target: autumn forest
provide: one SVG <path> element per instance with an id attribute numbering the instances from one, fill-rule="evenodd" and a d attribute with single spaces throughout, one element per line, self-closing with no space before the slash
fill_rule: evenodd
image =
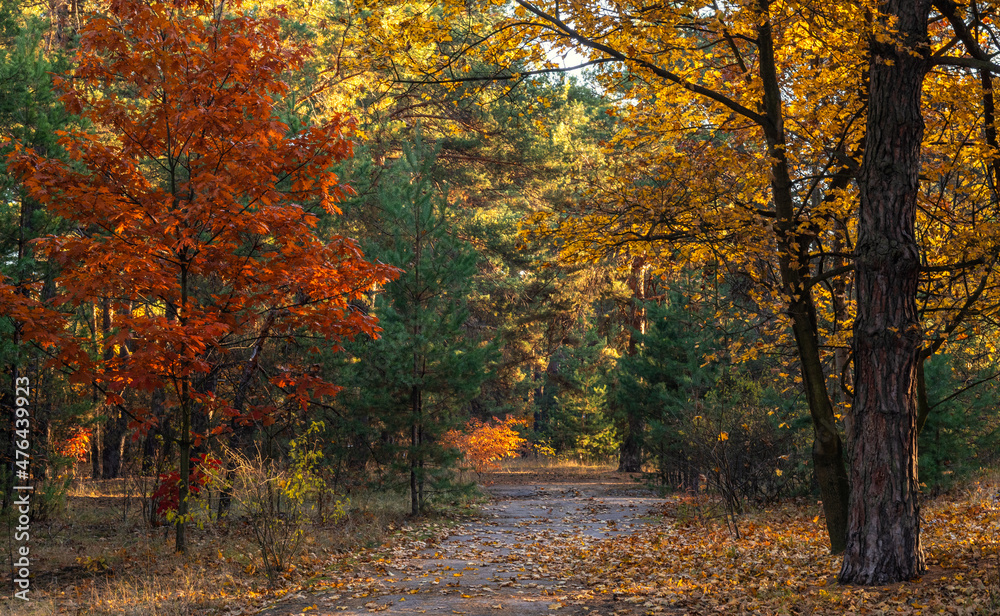
<path id="1" fill-rule="evenodd" d="M 994 82 L 1000 78 L 1000 5 L 978 0 L 767 0 L 662 2 L 335 0 L 0 0 L 0 518 L 8 530 L 9 575 L 0 610 L 13 614 L 550 614 L 1000 614 L 1000 148 Z"/>

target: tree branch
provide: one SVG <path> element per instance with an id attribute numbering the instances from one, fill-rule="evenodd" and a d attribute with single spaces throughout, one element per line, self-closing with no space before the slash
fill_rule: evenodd
<path id="1" fill-rule="evenodd" d="M 929 409 L 933 409 L 942 404 L 964 393 L 977 386 L 1000 377 L 1000 372 L 999 372 L 975 382 L 962 388 L 932 405 L 929 406 Z"/>
<path id="2" fill-rule="evenodd" d="M 810 277 L 806 285 L 806 289 L 811 288 L 817 284 L 829 279 L 855 270 L 855 266 L 853 264 L 849 264 L 832 269 L 812 277 Z"/>
<path id="3" fill-rule="evenodd" d="M 986 70 L 996 73 L 1000 73 L 1000 66 L 990 61 L 973 58 L 946 56 L 940 57 L 933 57 L 929 59 L 930 66 L 948 66 L 961 67 L 979 70 Z"/>
<path id="4" fill-rule="evenodd" d="M 439 84 L 484 81 L 498 81 L 520 79 L 525 77 L 546 74 L 568 72 L 590 66 L 620 61 L 616 58 L 603 58 L 590 61 L 571 67 L 561 67 L 518 72 L 507 75 L 483 75 L 446 79 L 434 79 L 431 83 Z M 425 80 L 403 79 L 396 79 L 396 83 L 415 84 L 420 84 L 429 83 Z"/>
<path id="5" fill-rule="evenodd" d="M 529 11 L 540 19 L 550 23 L 559 31 L 571 38 L 582 46 L 602 52 L 614 60 L 635 64 L 647 69 L 659 77 L 681 86 L 688 90 L 721 104 L 740 115 L 745 117 L 763 127 L 767 120 L 761 115 L 753 111 L 733 100 L 719 93 L 689 81 L 648 61 L 637 58 L 633 58 L 607 45 L 595 41 L 581 34 L 557 18 L 542 11 L 525 0 L 516 0 L 517 4 Z"/>

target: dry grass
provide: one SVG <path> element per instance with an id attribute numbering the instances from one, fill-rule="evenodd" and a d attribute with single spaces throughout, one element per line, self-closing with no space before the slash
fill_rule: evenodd
<path id="1" fill-rule="evenodd" d="M 31 532 L 32 583 L 29 603 L 8 598 L 0 599 L 0 615 L 45 616 L 59 614 L 145 616 L 173 616 L 220 613 L 240 604 L 259 606 L 296 588 L 316 573 L 317 567 L 344 568 L 360 551 L 378 549 L 394 529 L 405 526 L 410 504 L 406 495 L 356 490 L 345 501 L 346 516 L 334 524 L 308 524 L 300 556 L 275 586 L 269 585 L 252 533 L 238 510 L 220 523 L 211 519 L 208 506 L 217 507 L 214 499 L 196 504 L 197 520 L 188 526 L 188 553 L 175 554 L 173 526 L 149 527 L 145 512 L 153 485 L 152 477 L 109 480 L 78 480 L 70 487 L 65 511 L 44 522 L 33 522 Z M 509 478 L 541 474 L 547 481 L 613 472 L 613 466 L 543 459 L 507 461 L 502 473 Z"/>
<path id="2" fill-rule="evenodd" d="M 610 463 L 590 463 L 585 461 L 560 459 L 549 457 L 535 456 L 502 460 L 499 470 L 486 472 L 474 477 L 483 485 L 506 484 L 524 484 L 542 482 L 560 483 L 586 481 L 593 479 L 605 482 L 616 482 L 635 483 L 629 476 L 617 473 L 617 465 Z"/>
<path id="3" fill-rule="evenodd" d="M 175 616 L 220 613 L 237 605 L 257 606 L 301 585 L 303 576 L 294 564 L 272 587 L 260 562 L 259 550 L 238 510 L 220 523 L 210 520 L 205 509 L 200 512 L 198 522 L 188 526 L 188 553 L 175 554 L 173 527 L 150 528 L 143 519 L 143 499 L 133 480 L 80 481 L 71 488 L 65 511 L 52 521 L 32 523 L 31 535 L 32 583 L 29 603 L 9 598 L 0 600 L 0 615 L 44 616 L 62 614 L 133 616 Z M 409 502 L 398 494 L 355 493 L 345 505 L 346 516 L 336 524 L 307 525 L 301 556 L 294 562 L 337 563 L 358 548 L 379 546 L 393 527 L 401 527 Z"/>
<path id="4" fill-rule="evenodd" d="M 557 470 L 567 472 L 577 472 L 582 474 L 591 473 L 599 473 L 615 471 L 617 467 L 617 461 L 596 462 L 574 459 L 567 459 L 545 456 L 529 456 L 505 459 L 501 464 L 502 471 L 511 472 L 536 472 L 540 470 Z"/>

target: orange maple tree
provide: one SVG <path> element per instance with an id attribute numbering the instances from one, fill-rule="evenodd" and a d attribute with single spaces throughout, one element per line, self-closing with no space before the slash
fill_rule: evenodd
<path id="1" fill-rule="evenodd" d="M 484 422 L 474 418 L 470 420 L 462 430 L 450 430 L 443 435 L 443 441 L 445 445 L 454 447 L 461 451 L 465 459 L 477 473 L 499 469 L 499 460 L 516 456 L 519 448 L 528 442 L 516 431 L 516 426 L 526 426 L 528 423 L 526 419 L 507 417 L 502 421 L 494 417 L 492 421 Z"/>
<path id="2" fill-rule="evenodd" d="M 316 227 L 322 215 L 340 213 L 335 204 L 350 188 L 340 185 L 330 166 L 352 155 L 350 120 L 341 115 L 293 134 L 277 115 L 288 89 L 283 77 L 301 66 L 310 49 L 281 35 L 280 12 L 264 15 L 241 10 L 239 1 L 227 3 L 228 14 L 206 0 L 114 0 L 82 30 L 75 74 L 59 82 L 67 108 L 89 120 L 97 131 L 64 133 L 60 139 L 73 160 L 69 163 L 18 150 L 9 161 L 31 195 L 56 214 L 77 224 L 74 233 L 40 240 L 40 253 L 60 266 L 57 304 L 69 309 L 106 297 L 115 319 L 98 352 L 87 353 L 87 341 L 62 331 L 57 360 L 75 371 L 77 380 L 97 383 L 110 403 L 125 406 L 128 391 L 165 391 L 178 428 L 177 549 L 183 552 L 193 448 L 223 424 L 198 432 L 191 418 L 209 413 L 267 425 L 276 405 L 250 404 L 237 386 L 219 385 L 222 366 L 255 368 L 260 349 L 269 338 L 321 337 L 336 348 L 338 341 L 358 333 L 377 333 L 376 318 L 351 308 L 349 301 L 394 277 L 396 269 L 367 262 L 354 240 L 339 236 L 323 238 Z M 271 381 L 279 396 L 306 405 L 312 398 L 335 393 L 337 388 L 304 368 L 286 363 Z M 131 407 L 132 427 L 141 430 L 157 420 L 148 410 Z M 23 309 L 22 319 L 31 322 L 32 311 Z"/>

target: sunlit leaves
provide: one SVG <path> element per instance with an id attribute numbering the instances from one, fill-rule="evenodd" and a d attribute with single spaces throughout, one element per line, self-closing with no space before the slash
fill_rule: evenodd
<path id="1" fill-rule="evenodd" d="M 499 469 L 499 461 L 516 455 L 518 450 L 528 442 L 517 432 L 516 428 L 527 424 L 526 420 L 508 417 L 501 421 L 495 418 L 487 423 L 473 418 L 466 425 L 463 430 L 450 430 L 443 435 L 442 442 L 461 451 L 466 462 L 472 466 L 477 473 Z"/>
<path id="2" fill-rule="evenodd" d="M 132 389 L 149 390 L 170 385 L 179 402 L 185 381 L 216 369 L 222 356 L 257 328 L 263 315 L 273 314 L 266 334 L 278 336 L 308 331 L 334 342 L 359 332 L 377 332 L 374 318 L 351 309 L 347 303 L 393 275 L 393 268 L 366 263 L 356 243 L 347 237 L 321 238 L 317 231 L 318 217 L 338 211 L 334 204 L 350 189 L 338 184 L 330 166 L 352 155 L 350 119 L 339 116 L 293 133 L 275 114 L 275 102 L 289 91 L 284 77 L 300 68 L 310 52 L 307 46 L 286 40 L 280 29 L 280 12 L 254 16 L 230 3 L 231 14 L 219 14 L 208 1 L 150 3 L 114 0 L 106 16 L 95 18 L 81 32 L 80 52 L 74 77 L 63 82 L 65 104 L 87 117 L 100 132 L 64 134 L 61 141 L 76 161 L 73 165 L 19 151 L 11 161 L 33 196 L 59 216 L 77 222 L 80 233 L 44 238 L 38 248 L 61 269 L 59 302 L 77 306 L 101 297 L 109 298 L 116 332 L 101 345 L 116 349 L 96 372 L 86 371 L 111 393 Z M 63 361 L 69 362 L 82 341 L 62 340 Z M 307 389 L 317 396 L 334 393 L 329 386 L 311 382 Z M 306 391 L 302 375 L 294 377 L 294 397 L 301 398 Z"/>

